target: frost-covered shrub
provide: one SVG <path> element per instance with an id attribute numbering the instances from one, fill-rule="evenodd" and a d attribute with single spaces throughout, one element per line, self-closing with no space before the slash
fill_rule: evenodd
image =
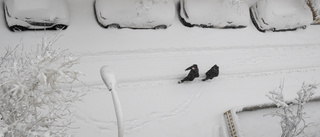
<path id="1" fill-rule="evenodd" d="M 311 124 L 306 123 L 305 118 L 304 106 L 311 98 L 315 93 L 315 89 L 316 89 L 318 85 L 314 84 L 304 84 L 304 82 L 301 88 L 297 93 L 298 97 L 293 101 L 294 105 L 292 104 L 287 104 L 284 98 L 283 93 L 283 84 L 281 84 L 277 90 L 270 91 L 267 95 L 267 97 L 271 100 L 277 105 L 278 109 L 278 110 L 266 115 L 276 116 L 280 118 L 281 118 L 280 125 L 282 129 L 282 132 L 281 137 L 296 137 L 301 134 L 303 133 L 304 129 L 310 126 Z"/>
<path id="2" fill-rule="evenodd" d="M 72 84 L 77 81 L 81 73 L 70 68 L 79 62 L 79 58 L 72 59 L 67 50 L 54 50 L 52 47 L 55 42 L 47 42 L 46 37 L 39 43 L 35 50 L 28 51 L 24 51 L 23 46 L 20 44 L 14 48 L 6 48 L 7 52 L 0 58 L 0 136 L 11 137 L 50 137 L 48 136 L 63 137 L 68 136 L 67 131 L 70 127 L 68 126 L 72 123 L 71 118 L 74 113 L 71 108 L 73 102 L 78 101 L 83 94 L 81 91 L 76 91 L 72 89 Z"/>

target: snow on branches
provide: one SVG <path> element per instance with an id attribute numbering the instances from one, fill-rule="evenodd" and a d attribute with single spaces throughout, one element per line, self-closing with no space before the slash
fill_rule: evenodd
<path id="1" fill-rule="evenodd" d="M 283 94 L 283 88 L 284 84 L 283 83 L 279 86 L 278 90 L 274 90 L 270 91 L 267 95 L 268 98 L 273 101 L 273 103 L 277 105 L 278 109 L 278 110 L 266 115 L 276 116 L 281 118 L 280 125 L 282 129 L 282 133 L 281 137 L 295 137 L 303 133 L 304 129 L 310 126 L 312 124 L 307 124 L 304 116 L 305 114 L 304 109 L 304 105 L 308 102 L 309 102 L 312 97 L 315 93 L 315 89 L 316 89 L 318 85 L 316 84 L 305 84 L 304 82 L 301 88 L 297 93 L 298 97 L 293 101 L 294 105 L 292 104 L 288 104 L 285 100 Z M 297 106 L 294 109 L 293 106 Z"/>
<path id="2" fill-rule="evenodd" d="M 5 137 L 9 137 L 26 136 L 30 137 L 47 136 L 68 136 L 66 131 L 68 130 L 71 123 L 71 117 L 73 116 L 73 112 L 71 109 L 72 103 L 79 100 L 83 93 L 72 89 L 72 84 L 78 80 L 78 76 L 83 75 L 79 72 L 71 69 L 72 66 L 79 63 L 79 58 L 72 58 L 70 54 L 65 50 L 54 50 L 52 47 L 55 41 L 47 41 L 47 38 L 43 38 L 40 44 L 37 45 L 36 49 L 29 52 L 23 50 L 23 46 L 20 44 L 12 49 L 8 47 L 5 55 L 1 57 L 0 64 L 0 131 L 2 131 Z"/>

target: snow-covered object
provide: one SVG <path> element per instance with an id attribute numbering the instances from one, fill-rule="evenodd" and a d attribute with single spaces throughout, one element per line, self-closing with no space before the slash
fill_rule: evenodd
<path id="1" fill-rule="evenodd" d="M 8 27 L 12 30 L 37 29 L 65 29 L 69 24 L 69 15 L 67 2 L 64 0 L 4 0 L 4 7 L 5 15 Z"/>
<path id="2" fill-rule="evenodd" d="M 179 9 L 180 8 L 179 12 L 180 17 L 185 25 L 188 26 L 200 26 L 204 27 L 227 28 L 231 28 L 244 27 L 248 26 L 248 25 L 250 21 L 249 15 L 248 6 L 245 2 L 240 1 L 236 2 L 233 2 L 229 0 L 181 0 Z"/>
<path id="3" fill-rule="evenodd" d="M 244 136 L 243 127 L 240 122 L 239 112 L 240 113 L 248 111 L 255 111 L 263 109 L 274 108 L 278 108 L 280 107 L 279 104 L 271 103 L 268 102 L 268 103 L 259 104 L 255 105 L 245 106 L 241 106 L 235 107 L 227 111 L 223 114 L 225 123 L 226 131 L 227 132 L 228 132 L 229 137 L 233 137 L 232 136 L 231 134 L 236 132 L 236 134 L 238 137 L 242 137 Z M 320 101 L 320 96 L 314 97 L 310 97 L 310 95 L 307 99 L 309 100 L 307 101 L 313 102 Z M 290 104 L 297 105 L 298 103 L 295 98 L 295 100 L 284 101 L 286 105 L 282 104 L 284 106 L 289 106 L 286 104 Z M 233 125 L 231 125 L 230 118 L 232 118 Z M 235 128 L 230 131 L 230 126 Z M 299 92 L 301 92 L 304 90 L 300 90 L 298 93 L 299 96 Z M 306 86 L 306 88 L 310 87 L 311 86 Z M 314 93 L 314 91 L 311 92 Z M 250 128 L 252 128 L 251 126 Z M 252 129 L 251 131 L 253 131 Z"/>
<path id="4" fill-rule="evenodd" d="M 170 26 L 173 22 L 175 15 L 175 6 L 173 0 L 95 0 L 95 11 L 97 20 L 100 25 L 107 28 L 111 27 L 122 28 L 141 28 L 145 29 L 152 28 L 158 29 L 159 28 L 166 28 Z"/>
<path id="5" fill-rule="evenodd" d="M 225 125 L 228 133 L 229 137 L 243 137 L 240 127 L 239 121 L 239 117 L 236 113 L 239 111 L 235 108 L 229 110 L 224 113 L 223 112 L 224 119 L 226 123 Z"/>
<path id="6" fill-rule="evenodd" d="M 115 76 L 115 75 L 112 69 L 108 66 L 103 66 L 102 68 L 101 66 L 100 73 L 102 78 L 109 91 L 110 91 L 115 88 L 117 82 Z"/>
<path id="7" fill-rule="evenodd" d="M 308 3 L 307 3 L 311 9 L 313 14 L 313 23 L 311 24 L 320 24 L 320 1 L 318 0 L 308 0 Z"/>
<path id="8" fill-rule="evenodd" d="M 113 101 L 116 114 L 118 126 L 118 137 L 123 137 L 124 131 L 124 125 L 123 114 L 121 104 L 119 99 L 117 93 L 114 88 L 115 88 L 116 84 L 116 79 L 113 70 L 108 66 L 103 66 L 102 68 L 101 66 L 100 73 L 102 78 L 105 84 L 109 90 L 110 91 L 111 91 Z"/>
<path id="9" fill-rule="evenodd" d="M 258 30 L 263 31 L 270 30 L 275 31 L 290 30 L 294 30 L 298 28 L 305 28 L 312 23 L 312 14 L 310 9 L 306 3 L 302 0 L 260 0 L 250 8 L 251 16 L 252 19 L 255 25 Z"/>

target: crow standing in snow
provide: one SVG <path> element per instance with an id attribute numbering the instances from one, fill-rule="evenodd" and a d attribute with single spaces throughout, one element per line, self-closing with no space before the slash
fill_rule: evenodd
<path id="1" fill-rule="evenodd" d="M 197 65 L 195 64 L 191 65 L 193 66 L 188 67 L 185 71 L 190 70 L 189 74 L 185 78 L 178 82 L 179 84 L 184 82 L 185 81 L 192 81 L 196 78 L 199 77 L 199 70 Z"/>
<path id="2" fill-rule="evenodd" d="M 218 76 L 219 74 L 219 66 L 218 66 L 215 64 L 212 68 L 205 73 L 206 74 L 206 78 L 201 80 L 204 81 L 205 81 L 209 79 L 213 79 L 213 78 Z"/>

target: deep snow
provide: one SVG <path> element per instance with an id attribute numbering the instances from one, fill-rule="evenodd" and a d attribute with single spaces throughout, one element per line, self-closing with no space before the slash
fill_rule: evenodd
<path id="1" fill-rule="evenodd" d="M 176 15 L 173 25 L 165 30 L 139 30 L 123 29 L 119 30 L 113 29 L 109 30 L 101 28 L 96 21 L 93 8 L 93 0 L 68 0 L 70 12 L 70 25 L 67 30 L 59 32 L 53 31 L 41 31 L 11 32 L 6 28 L 2 7 L 0 13 L 1 17 L 0 22 L 0 55 L 4 54 L 6 46 L 13 46 L 22 41 L 26 50 L 40 41 L 43 36 L 51 37 L 57 34 L 61 36 L 56 43 L 56 48 L 66 48 L 77 56 L 81 56 L 80 64 L 74 67 L 86 75 L 82 79 L 87 85 L 79 86 L 75 88 L 85 88 L 89 90 L 83 102 L 77 104 L 78 114 L 73 125 L 80 128 L 71 131 L 78 137 L 85 137 L 92 136 L 99 137 L 106 136 L 110 137 L 117 136 L 116 118 L 112 102 L 111 94 L 104 85 L 99 73 L 100 67 L 107 65 L 112 67 L 118 80 L 117 91 L 123 107 L 126 137 L 192 137 L 196 136 L 207 137 L 222 137 L 220 130 L 224 128 L 222 114 L 231 108 L 265 103 L 270 102 L 264 94 L 278 86 L 283 78 L 285 82 L 286 94 L 289 100 L 295 97 L 296 92 L 304 81 L 312 83 L 320 81 L 320 26 L 311 26 L 304 30 L 299 30 L 291 32 L 263 33 L 257 31 L 251 22 L 247 28 L 241 29 L 218 29 L 188 28 L 182 25 Z M 200 71 L 200 78 L 192 82 L 187 82 L 180 85 L 176 82 L 188 74 L 183 70 L 194 63 L 198 64 Z M 212 81 L 201 82 L 205 72 L 215 64 L 220 65 L 220 76 Z M 316 95 L 320 95 L 319 90 Z"/>

